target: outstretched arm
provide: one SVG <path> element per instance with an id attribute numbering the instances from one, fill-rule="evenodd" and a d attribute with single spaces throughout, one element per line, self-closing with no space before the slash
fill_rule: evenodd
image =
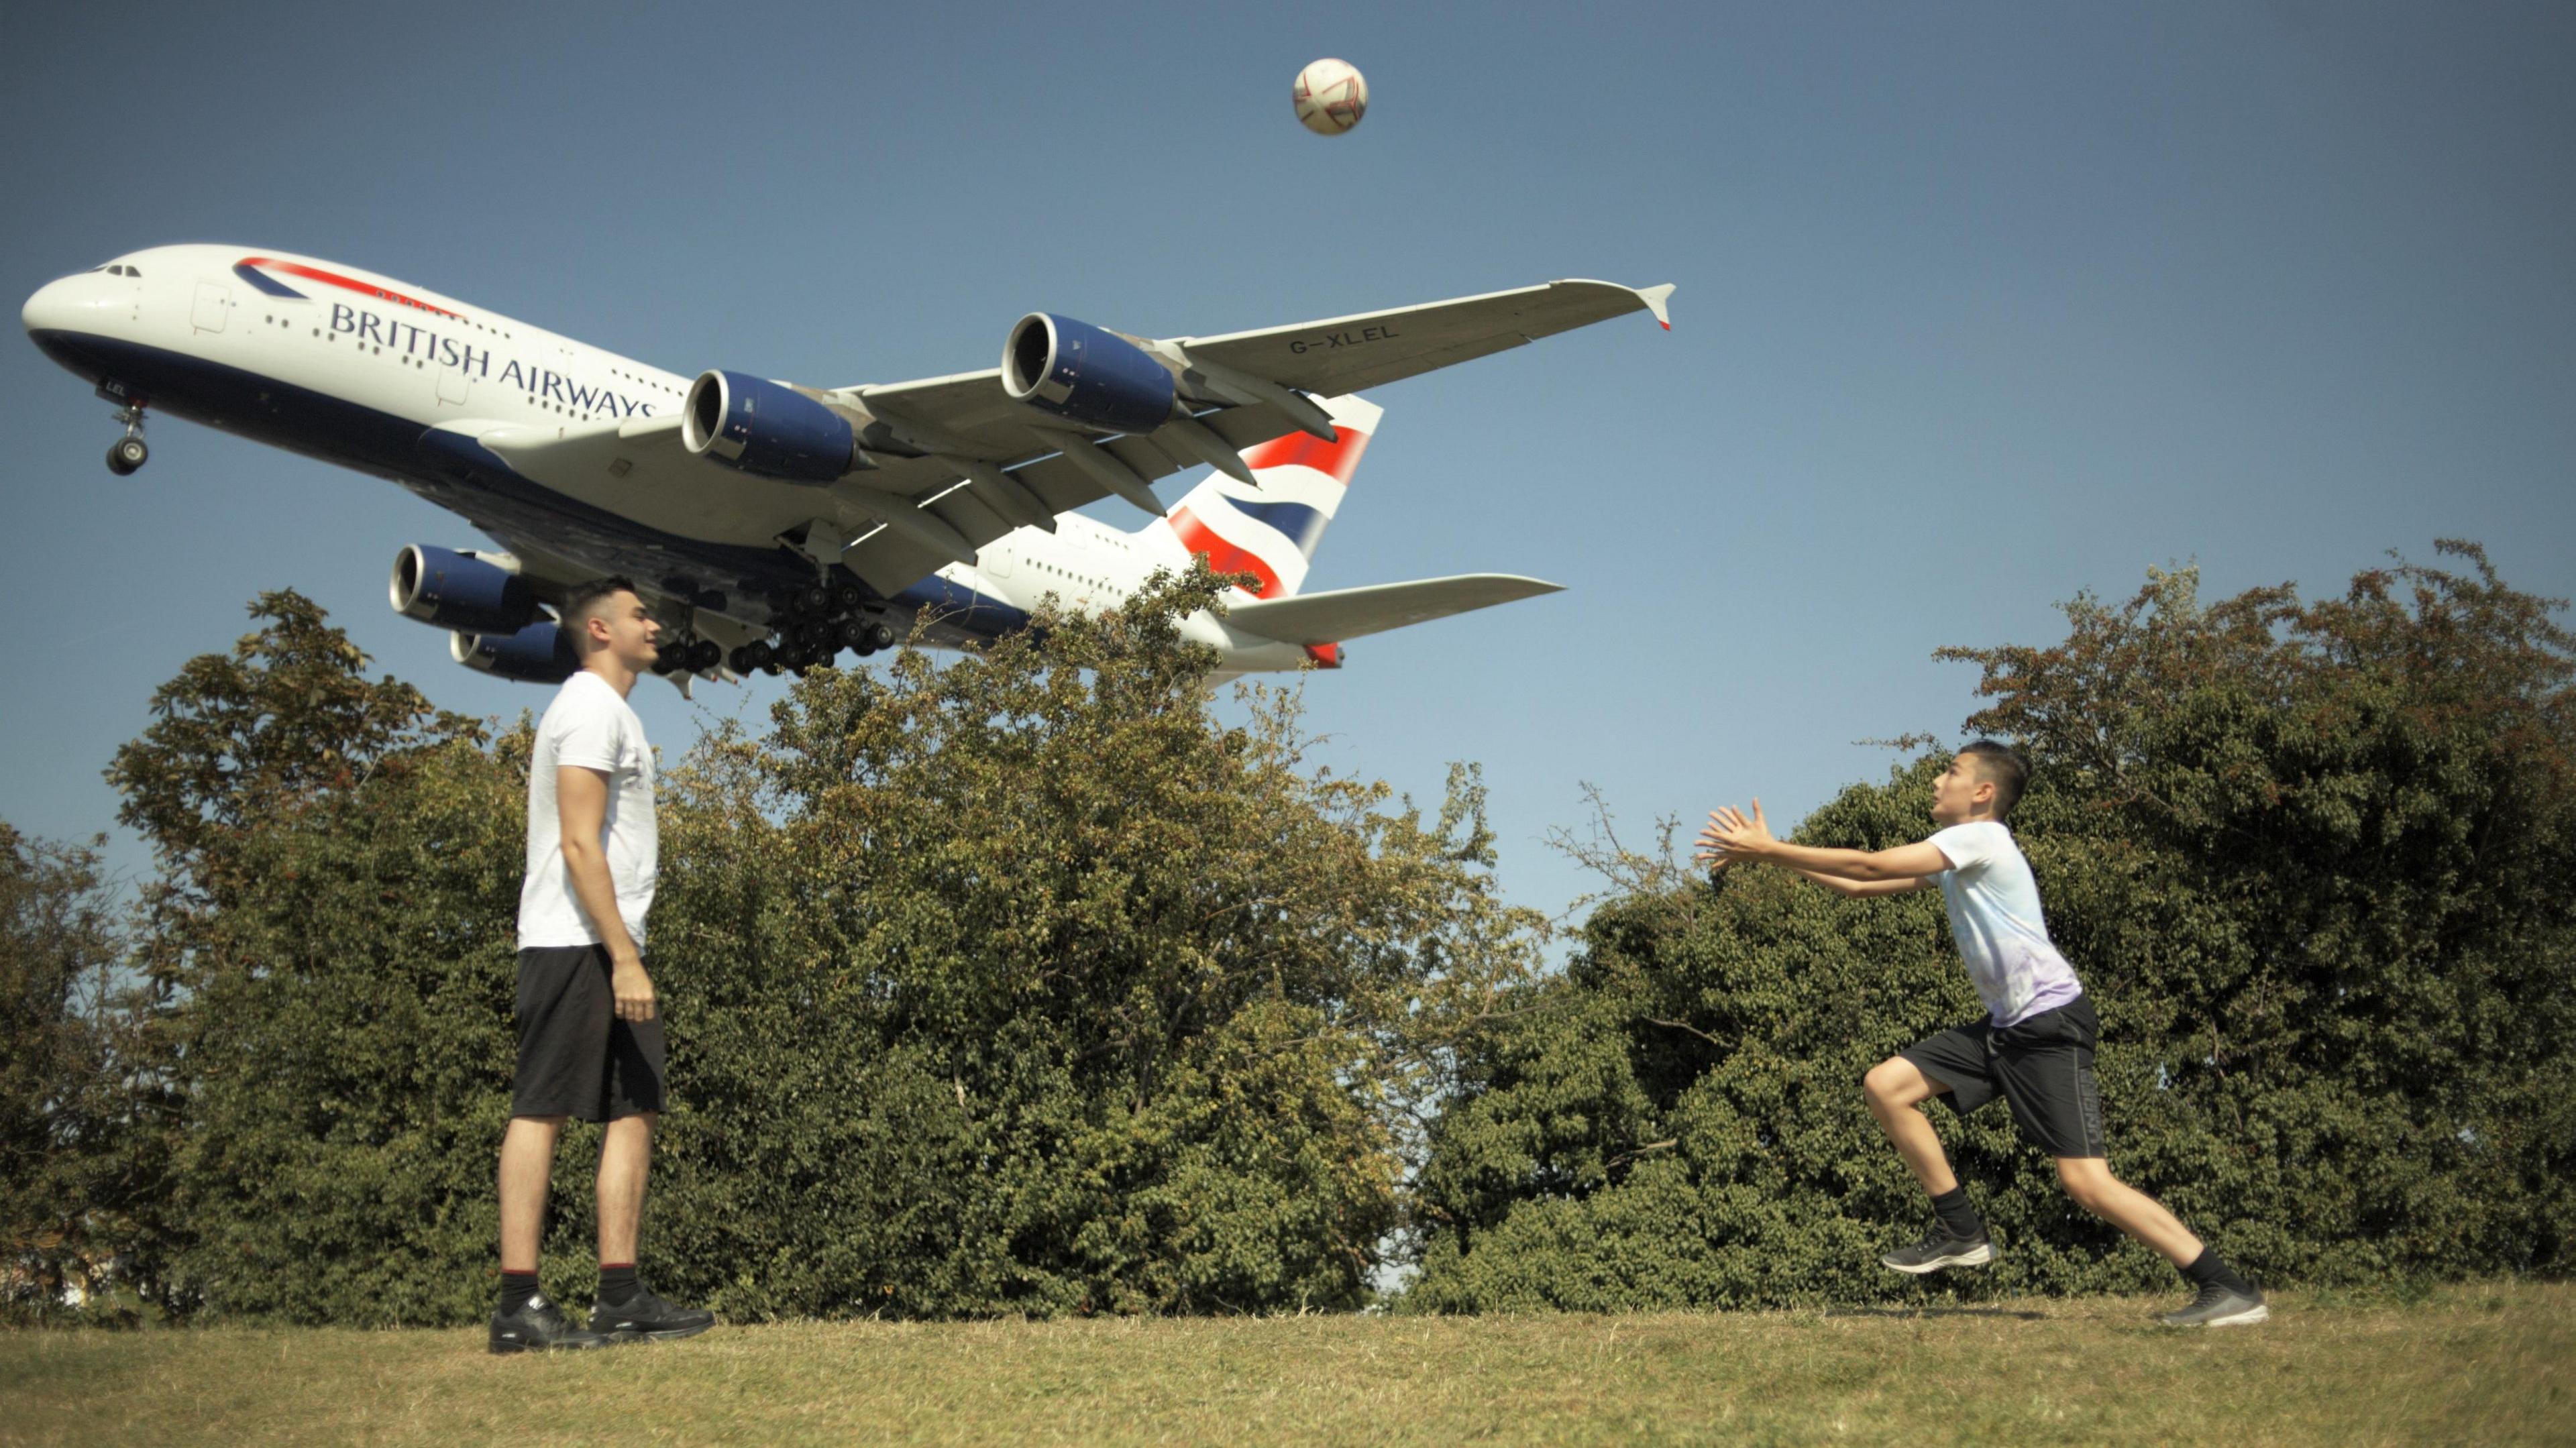
<path id="1" fill-rule="evenodd" d="M 1857 898 L 1876 897 L 1907 893 L 1927 888 L 1932 883 L 1927 877 L 1917 876 L 1868 881 L 1854 880 L 1789 865 L 1797 873 L 1839 895 Z"/>
<path id="2" fill-rule="evenodd" d="M 1950 869 L 1950 862 L 1928 841 L 1881 851 L 1828 849 L 1795 845 L 1773 838 L 1757 798 L 1750 818 L 1729 806 L 1714 812 L 1699 838 L 1699 859 L 1724 864 L 1739 860 L 1765 860 L 1779 864 L 1848 896 L 1871 896 L 1900 893 L 1926 887 L 1928 876 Z"/>

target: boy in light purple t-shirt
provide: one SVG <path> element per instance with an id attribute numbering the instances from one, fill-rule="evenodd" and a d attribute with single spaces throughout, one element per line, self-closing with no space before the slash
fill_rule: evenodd
<path id="1" fill-rule="evenodd" d="M 2007 747 L 1982 739 L 1962 749 L 1934 786 L 1933 819 L 1943 828 L 1919 843 L 1876 852 L 1802 847 L 1773 839 L 1757 799 L 1750 818 L 1730 807 L 1714 812 L 1700 838 L 1700 860 L 1719 870 L 1739 861 L 1771 861 L 1849 897 L 1891 895 L 1936 886 L 1942 891 L 1955 942 L 1989 1017 L 1921 1040 L 1871 1069 L 1862 1083 L 1873 1115 L 1933 1201 L 1938 1224 L 1924 1241 L 1885 1255 L 1885 1266 L 1910 1274 L 1991 1263 L 1997 1250 L 1950 1168 L 1930 1121 L 1914 1107 L 1938 1095 L 1963 1115 L 2002 1095 L 2022 1133 L 2055 1158 L 2062 1185 L 2077 1203 L 2164 1255 L 2197 1289 L 2193 1304 L 2160 1318 L 2168 1326 L 2235 1325 L 2264 1321 L 2269 1315 L 2261 1294 L 2155 1201 L 2109 1172 L 2093 1065 L 2099 1025 L 2074 970 L 2049 939 L 2034 877 L 2004 821 L 2023 790 L 2027 766 Z"/>

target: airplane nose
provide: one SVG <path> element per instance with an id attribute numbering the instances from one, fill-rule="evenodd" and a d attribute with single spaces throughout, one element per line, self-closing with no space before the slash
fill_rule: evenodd
<path id="1" fill-rule="evenodd" d="M 92 298 L 84 294 L 96 291 L 87 273 L 59 279 L 40 288 L 27 299 L 22 308 L 22 325 L 31 335 L 54 331 L 82 330 L 83 314 L 93 309 Z"/>

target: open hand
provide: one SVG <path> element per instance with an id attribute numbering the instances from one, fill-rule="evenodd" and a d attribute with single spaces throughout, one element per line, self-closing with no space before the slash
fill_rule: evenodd
<path id="1" fill-rule="evenodd" d="M 1694 860 L 1718 870 L 1740 859 L 1759 858 L 1763 848 L 1775 842 L 1758 798 L 1753 801 L 1751 817 L 1729 805 L 1710 813 L 1708 824 L 1698 836 L 1699 849 Z"/>

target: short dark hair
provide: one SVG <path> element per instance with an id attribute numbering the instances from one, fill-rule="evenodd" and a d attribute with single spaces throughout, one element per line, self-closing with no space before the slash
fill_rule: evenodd
<path id="1" fill-rule="evenodd" d="M 574 586 L 564 597 L 559 623 L 572 634 L 576 655 L 587 651 L 582 641 L 587 637 L 586 622 L 597 615 L 602 602 L 620 592 L 642 595 L 630 579 L 622 575 L 611 575 Z"/>
<path id="2" fill-rule="evenodd" d="M 2009 746 L 1991 739 L 1977 739 L 1958 751 L 1962 757 L 1974 758 L 1979 777 L 1995 786 L 1995 815 L 1998 820 L 2007 818 L 2023 793 L 2029 774 L 2028 764 Z"/>

